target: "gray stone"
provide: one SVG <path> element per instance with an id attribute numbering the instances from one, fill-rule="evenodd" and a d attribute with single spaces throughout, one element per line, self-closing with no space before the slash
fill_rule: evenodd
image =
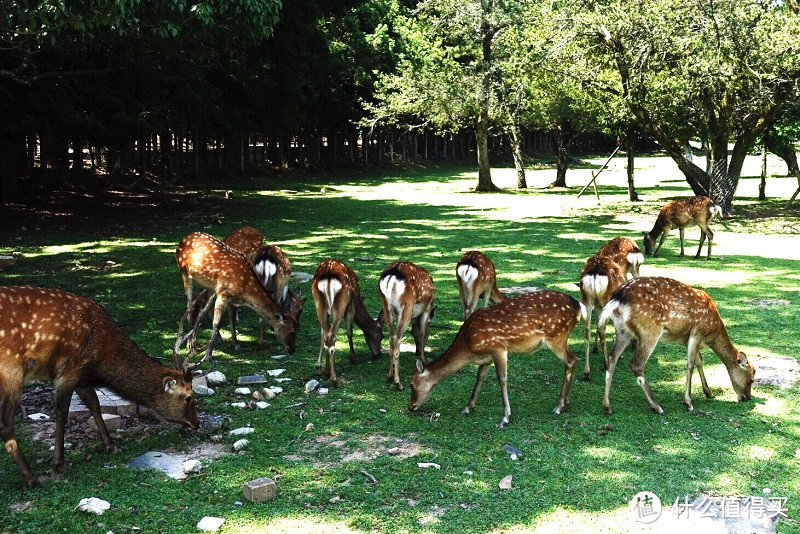
<path id="1" fill-rule="evenodd" d="M 122 420 L 120 416 L 115 414 L 110 414 L 104 413 L 101 414 L 106 427 L 109 432 L 115 432 L 120 428 Z M 90 417 L 88 421 L 88 425 L 92 430 L 97 431 L 97 426 L 93 417 Z"/>
<path id="2" fill-rule="evenodd" d="M 110 503 L 104 500 L 93 497 L 81 499 L 75 509 L 75 510 L 89 513 L 93 513 L 97 515 L 101 515 L 110 508 Z"/>
<path id="3" fill-rule="evenodd" d="M 246 385 L 266 383 L 267 379 L 262 375 L 250 375 L 246 376 L 242 376 L 238 378 L 238 385 Z"/>
<path id="4" fill-rule="evenodd" d="M 0 256 L 0 271 L 1 271 L 14 266 L 17 260 L 12 256 Z"/>
<path id="5" fill-rule="evenodd" d="M 201 520 L 197 525 L 197 529 L 204 531 L 216 531 L 220 529 L 225 522 L 225 519 L 216 517 L 208 516 L 204 516 Z"/>
<path id="6" fill-rule="evenodd" d="M 305 391 L 306 393 L 310 393 L 316 389 L 319 385 L 319 381 L 315 379 L 312 379 L 305 383 Z"/>
<path id="7" fill-rule="evenodd" d="M 242 427 L 230 431 L 229 434 L 235 436 L 241 436 L 249 434 L 255 431 L 255 429 L 251 427 Z"/>
<path id="8" fill-rule="evenodd" d="M 193 388 L 193 393 L 194 391 L 195 395 L 208 396 L 214 395 L 215 391 L 214 389 L 208 387 L 202 386 L 197 386 Z"/>
<path id="9" fill-rule="evenodd" d="M 206 380 L 209 385 L 220 385 L 226 383 L 227 379 L 225 375 L 221 372 L 217 371 L 213 371 L 205 375 Z"/>
<path id="10" fill-rule="evenodd" d="M 234 393 L 238 395 L 250 395 L 251 393 L 251 389 L 247 387 L 239 387 L 234 390 Z"/>
<path id="11" fill-rule="evenodd" d="M 782 389 L 790 388 L 796 384 L 800 375 L 800 365 L 796 359 L 792 357 L 776 356 L 753 358 L 752 363 L 756 368 L 755 384 L 776 386 Z"/>
<path id="12" fill-rule="evenodd" d="M 241 439 L 236 441 L 233 445 L 234 450 L 238 452 L 242 450 L 249 444 L 249 440 L 245 439 Z"/>
<path id="13" fill-rule="evenodd" d="M 193 459 L 191 460 L 187 460 L 183 462 L 183 469 L 184 473 L 189 474 L 195 473 L 200 473 L 202 469 L 202 464 L 199 460 Z"/>
<path id="14" fill-rule="evenodd" d="M 140 456 L 131 461 L 128 465 L 133 468 L 142 469 L 155 469 L 161 471 L 170 477 L 177 480 L 181 480 L 186 479 L 187 475 L 183 468 L 184 458 L 170 453 L 159 451 L 151 451 Z"/>
<path id="15" fill-rule="evenodd" d="M 277 485 L 273 479 L 266 477 L 256 479 L 246 482 L 243 486 L 243 491 L 245 499 L 251 502 L 264 502 L 273 499 L 277 494 Z"/>

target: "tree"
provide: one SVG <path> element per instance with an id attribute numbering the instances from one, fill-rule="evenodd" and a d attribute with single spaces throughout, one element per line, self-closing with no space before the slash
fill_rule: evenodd
<path id="1" fill-rule="evenodd" d="M 636 119 L 677 164 L 695 193 L 709 196 L 721 205 L 725 214 L 730 216 L 732 201 L 745 157 L 755 142 L 780 115 L 787 104 L 797 96 L 800 77 L 800 19 L 785 3 L 735 0 L 616 0 L 603 4 L 601 9 L 585 11 L 579 24 L 590 29 L 587 46 L 606 53 L 598 61 L 610 60 L 618 75 L 618 89 Z M 708 147 L 709 173 L 686 158 L 683 148 L 690 138 L 699 138 Z M 734 144 L 729 155 L 729 143 Z"/>

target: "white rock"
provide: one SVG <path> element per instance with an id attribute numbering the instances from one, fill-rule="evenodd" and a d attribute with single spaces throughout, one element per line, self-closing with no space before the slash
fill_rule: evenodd
<path id="1" fill-rule="evenodd" d="M 270 406 L 270 404 L 264 401 L 258 401 L 260 402 L 256 402 L 256 407 L 260 409 L 265 409 Z"/>
<path id="2" fill-rule="evenodd" d="M 261 392 L 264 399 L 271 399 L 275 398 L 276 394 L 272 389 L 273 388 L 264 388 Z"/>
<path id="3" fill-rule="evenodd" d="M 247 387 L 239 387 L 234 390 L 234 393 L 240 395 L 250 395 L 251 393 L 251 389 Z"/>
<path id="4" fill-rule="evenodd" d="M 227 379 L 225 375 L 221 372 L 217 371 L 213 371 L 205 375 L 208 384 L 213 385 L 220 385 L 226 383 Z"/>
<path id="5" fill-rule="evenodd" d="M 316 389 L 319 385 L 319 381 L 315 379 L 310 379 L 305 385 L 305 393 L 309 393 Z"/>
<path id="6" fill-rule="evenodd" d="M 271 370 L 267 371 L 267 374 L 272 377 L 276 377 L 280 376 L 284 371 L 285 373 L 285 369 L 273 369 L 275 370 Z"/>
<path id="7" fill-rule="evenodd" d="M 249 434 L 255 431 L 255 429 L 251 427 L 242 427 L 229 431 L 229 435 L 238 436 L 248 435 Z"/>
<path id="8" fill-rule="evenodd" d="M 510 490 L 512 487 L 512 483 L 513 475 L 508 475 L 502 478 L 498 485 L 499 489 L 504 490 Z"/>
<path id="9" fill-rule="evenodd" d="M 270 358 L 277 360 L 280 360 L 285 358 L 288 356 L 285 354 L 280 354 L 276 355 L 274 355 Z"/>
<path id="10" fill-rule="evenodd" d="M 51 420 L 49 416 L 43 413 L 34 413 L 27 416 L 29 417 L 27 418 L 33 421 L 46 421 Z"/>
<path id="11" fill-rule="evenodd" d="M 201 473 L 202 465 L 200 461 L 195 459 L 191 459 L 193 460 L 188 460 L 184 461 L 182 466 L 184 473 Z"/>
<path id="12" fill-rule="evenodd" d="M 281 383 L 288 382 L 292 380 L 291 378 L 276 378 L 275 381 L 279 383 Z"/>
<path id="13" fill-rule="evenodd" d="M 441 469 L 441 467 L 439 464 L 431 462 L 418 462 L 417 464 L 419 468 L 430 468 Z"/>
<path id="14" fill-rule="evenodd" d="M 233 402 L 235 403 L 231 403 L 231 406 L 235 408 L 245 408 L 247 407 L 247 403 L 243 402 Z"/>
<path id="15" fill-rule="evenodd" d="M 233 445 L 233 447 L 235 451 L 239 451 L 243 449 L 249 444 L 249 440 L 245 439 L 241 439 L 236 441 Z"/>
<path id="16" fill-rule="evenodd" d="M 93 513 L 97 515 L 101 515 L 110 508 L 110 503 L 104 500 L 93 497 L 81 499 L 75 510 L 89 513 Z"/>
<path id="17" fill-rule="evenodd" d="M 214 389 L 205 386 L 201 386 L 199 385 L 195 387 L 194 386 L 193 391 L 195 395 L 208 396 L 214 395 L 215 391 Z"/>
<path id="18" fill-rule="evenodd" d="M 204 531 L 215 531 L 219 530 L 224 523 L 226 519 L 210 516 L 206 516 L 197 524 L 197 528 Z"/>
<path id="19" fill-rule="evenodd" d="M 321 395 L 326 395 L 329 393 L 329 389 L 327 388 L 319 388 L 318 390 L 318 394 Z"/>

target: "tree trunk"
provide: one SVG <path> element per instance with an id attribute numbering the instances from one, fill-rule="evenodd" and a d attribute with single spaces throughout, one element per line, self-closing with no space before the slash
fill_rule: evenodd
<path id="1" fill-rule="evenodd" d="M 17 178 L 18 172 L 18 163 L 17 159 L 19 152 L 18 142 L 7 138 L 0 139 L 0 140 L 0 204 L 6 204 L 16 196 L 18 184 Z"/>
<path id="2" fill-rule="evenodd" d="M 767 156 L 766 139 L 762 137 L 762 142 L 760 147 L 762 159 L 761 162 L 761 171 L 759 187 L 759 193 L 758 200 L 762 201 L 766 200 L 766 195 L 765 191 L 766 187 L 767 167 Z"/>
<path id="3" fill-rule="evenodd" d="M 478 97 L 478 103 L 479 113 L 476 124 L 476 136 L 478 171 L 478 184 L 475 190 L 479 192 L 495 191 L 500 190 L 492 183 L 488 152 L 488 141 L 491 69 L 491 45 L 494 34 L 485 21 L 482 25 L 482 77 Z"/>
<path id="4" fill-rule="evenodd" d="M 570 147 L 574 139 L 574 132 L 570 120 L 564 120 L 555 128 L 554 133 L 557 144 L 557 171 L 556 180 L 549 187 L 567 187 L 566 182 L 566 173 L 569 166 L 570 158 L 569 153 Z"/>
<path id="5" fill-rule="evenodd" d="M 640 199 L 635 189 L 634 180 L 634 165 L 635 161 L 634 136 L 635 135 L 633 131 L 626 132 L 625 147 L 627 158 L 627 166 L 626 170 L 629 196 L 629 200 L 633 202 L 641 200 Z"/>
<path id="6" fill-rule="evenodd" d="M 511 127 L 511 128 L 508 134 L 509 140 L 512 150 L 513 158 L 517 176 L 517 189 L 527 189 L 526 175 L 523 158 L 522 159 L 521 134 L 521 129 L 518 124 Z"/>

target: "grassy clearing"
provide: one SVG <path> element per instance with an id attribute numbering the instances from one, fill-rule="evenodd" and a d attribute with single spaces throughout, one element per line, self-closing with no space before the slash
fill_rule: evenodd
<path id="1" fill-rule="evenodd" d="M 345 335 L 339 335 L 337 367 L 343 385 L 326 396 L 305 395 L 301 385 L 312 376 L 319 345 L 319 328 L 310 301 L 306 304 L 295 354 L 279 362 L 270 358 L 281 350 L 272 336 L 263 351 L 255 347 L 257 320 L 247 309 L 239 314 L 244 352 L 230 353 L 227 342 L 218 343 L 213 366 L 231 378 L 281 367 L 292 380 L 266 411 L 232 409 L 234 384 L 223 386 L 214 397 L 200 400 L 200 410 L 230 417 L 223 431 L 190 433 L 156 423 L 143 435 L 118 435 L 119 455 L 107 456 L 95 449 L 69 452 L 67 475 L 25 492 L 10 456 L 0 454 L 0 531 L 191 532 L 205 514 L 225 517 L 224 532 L 282 531 L 543 531 L 640 532 L 625 506 L 636 492 L 649 489 L 668 504 L 685 495 L 765 495 L 787 497 L 790 518 L 796 519 L 800 495 L 800 395 L 796 389 L 754 388 L 754 401 L 738 404 L 724 369 L 707 349 L 706 366 L 715 399 L 704 399 L 696 383 L 693 414 L 681 406 L 686 351 L 678 345 L 658 345 L 646 373 L 666 416 L 653 415 L 623 361 L 615 377 L 611 416 L 602 415 L 603 372 L 601 358 L 594 355 L 592 381 L 574 383 L 570 407 L 560 416 L 551 416 L 564 367 L 548 350 L 510 357 L 509 378 L 512 424 L 504 430 L 495 426 L 503 414 L 496 379 L 488 376 L 473 416 L 459 416 L 474 383 L 475 369 L 466 369 L 440 385 L 418 416 L 407 413 L 408 391 L 397 392 L 386 382 L 387 357 L 371 362 L 363 339 L 356 335 L 357 364 L 347 362 Z M 219 213 L 163 218 L 130 228 L 111 223 L 106 230 L 12 231 L 0 251 L 24 256 L 14 270 L 0 274 L 0 283 L 59 287 L 97 300 L 145 350 L 167 361 L 185 302 L 174 258 L 174 245 L 188 232 L 201 229 L 222 237 L 240 225 L 256 226 L 290 255 L 295 270 L 310 273 L 325 256 L 342 258 L 358 272 L 369 311 L 378 313 L 377 276 L 390 261 L 407 258 L 429 269 L 434 276 L 438 306 L 429 342 L 430 357 L 443 353 L 460 325 L 461 311 L 454 276 L 454 265 L 465 249 L 480 248 L 496 262 L 500 287 L 524 285 L 555 289 L 579 296 L 575 283 L 584 260 L 609 238 L 649 230 L 663 201 L 690 193 L 674 168 L 657 158 L 640 158 L 636 176 L 642 203 L 628 204 L 620 162 L 600 176 L 601 203 L 590 193 L 576 200 L 577 187 L 588 182 L 590 168 L 570 172 L 570 190 L 545 190 L 553 172 L 531 172 L 528 191 L 514 191 L 512 170 L 495 170 L 495 181 L 509 190 L 481 196 L 467 192 L 476 183 L 473 170 L 448 167 L 370 175 L 223 183 L 207 194 Z M 736 220 L 717 228 L 712 261 L 678 258 L 677 232 L 666 241 L 660 258 L 647 258 L 642 274 L 669 276 L 706 289 L 714 297 L 735 343 L 753 358 L 800 354 L 799 280 L 800 242 L 797 214 L 780 208 L 797 183 L 781 178 L 770 178 L 766 204 L 753 200 L 757 179 L 745 178 L 740 186 Z M 205 441 L 234 442 L 225 430 L 246 425 L 256 428 L 246 452 L 217 459 L 199 475 L 179 484 L 158 474 L 133 471 L 124 464 L 147 450 L 189 447 Z M 280 495 L 272 502 L 239 506 L 242 482 L 262 476 L 276 478 Z M 47 448 L 32 441 L 18 417 L 21 444 L 38 475 L 49 473 Z M 103 497 L 114 507 L 100 518 L 72 512 L 80 497 Z M 403 381 L 409 380 L 414 361 L 407 350 L 400 358 Z M 501 448 L 507 443 L 524 451 L 516 462 Z M 572 350 L 582 355 L 582 331 L 573 332 Z M 28 512 L 8 512 L 10 504 L 33 501 Z M 513 490 L 501 492 L 496 484 L 512 473 Z M 795 519 L 780 523 L 780 532 L 798 532 Z M 688 230 L 687 252 L 696 250 L 697 231 Z M 437 462 L 442 470 L 417 468 L 417 462 Z M 233 199 L 223 199 L 226 189 L 234 189 Z"/>

